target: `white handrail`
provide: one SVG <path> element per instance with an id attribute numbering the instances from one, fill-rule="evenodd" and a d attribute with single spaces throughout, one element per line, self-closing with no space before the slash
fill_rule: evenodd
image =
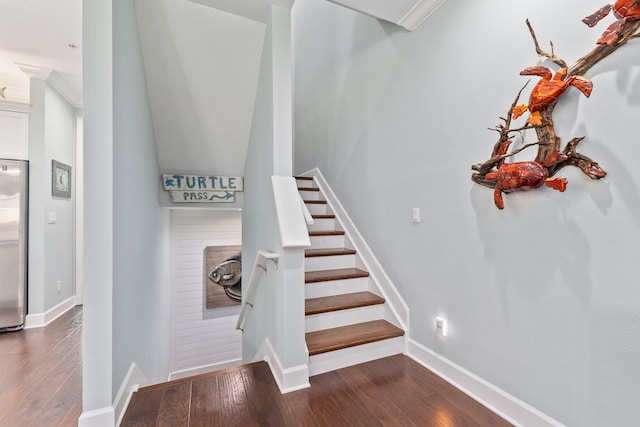
<path id="1" fill-rule="evenodd" d="M 257 282 L 259 270 L 263 270 L 266 274 L 267 268 L 263 264 L 263 262 L 269 260 L 273 261 L 277 268 L 278 267 L 279 253 L 273 253 L 260 250 L 256 253 L 256 258 L 254 263 L 246 292 L 243 300 L 241 309 L 235 330 L 243 330 L 244 322 L 246 315 L 246 307 L 249 306 L 253 307 L 251 300 L 253 296 Z"/>

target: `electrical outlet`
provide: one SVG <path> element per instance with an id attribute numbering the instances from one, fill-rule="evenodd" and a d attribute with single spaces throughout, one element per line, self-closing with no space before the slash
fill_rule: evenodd
<path id="1" fill-rule="evenodd" d="M 59 279 L 56 283 L 57 292 L 60 293 L 62 290 L 62 283 Z"/>
<path id="2" fill-rule="evenodd" d="M 448 329 L 447 320 L 443 318 L 438 316 L 436 319 L 436 330 L 437 334 L 443 337 L 447 337 Z"/>

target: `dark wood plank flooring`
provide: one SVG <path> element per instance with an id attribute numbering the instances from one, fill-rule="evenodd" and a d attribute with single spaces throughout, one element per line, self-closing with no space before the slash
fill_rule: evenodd
<path id="1" fill-rule="evenodd" d="M 286 394 L 281 394 L 266 363 L 262 362 L 240 368 L 194 377 L 141 389 L 133 396 L 122 423 L 121 427 L 146 426 L 339 426 L 431 426 L 438 427 L 509 426 L 510 424 L 437 376 L 406 356 L 398 355 L 312 377 L 310 388 Z"/>
<path id="2" fill-rule="evenodd" d="M 82 306 L 73 308 L 45 327 L 14 332 L 0 333 L 0 425 L 4 427 L 44 426 L 51 427 L 58 426 L 62 427 L 75 426 L 82 411 L 82 387 L 81 342 Z"/>

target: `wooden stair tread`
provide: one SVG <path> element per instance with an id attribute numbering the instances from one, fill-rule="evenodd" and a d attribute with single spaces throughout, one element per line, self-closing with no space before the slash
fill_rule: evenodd
<path id="1" fill-rule="evenodd" d="M 312 218 L 315 219 L 334 219 L 336 218 L 335 215 L 331 214 L 312 214 Z"/>
<path id="2" fill-rule="evenodd" d="M 303 200 L 305 204 L 327 204 L 327 201 L 325 200 Z"/>
<path id="3" fill-rule="evenodd" d="M 305 176 L 295 176 L 294 178 L 298 180 L 313 180 L 313 177 Z"/>
<path id="4" fill-rule="evenodd" d="M 319 188 L 311 187 L 298 187 L 298 190 L 301 191 L 318 192 L 321 190 Z"/>
<path id="5" fill-rule="evenodd" d="M 404 331 L 388 322 L 384 320 L 373 321 L 335 328 L 306 333 L 305 337 L 310 356 L 360 345 L 392 338 L 399 337 L 404 335 Z"/>
<path id="6" fill-rule="evenodd" d="M 309 236 L 317 237 L 320 236 L 340 236 L 345 234 L 345 232 L 341 230 L 322 230 L 320 231 L 309 231 Z"/>
<path id="7" fill-rule="evenodd" d="M 385 299 L 370 292 L 365 291 L 353 293 L 306 299 L 305 302 L 305 315 L 311 315 L 336 311 L 381 304 L 385 303 Z"/>
<path id="8" fill-rule="evenodd" d="M 343 269 L 322 270 L 305 272 L 305 283 L 311 283 L 327 281 L 348 279 L 357 278 L 368 277 L 370 273 L 356 268 L 345 268 Z"/>
<path id="9" fill-rule="evenodd" d="M 319 249 L 309 249 L 305 250 L 305 257 L 316 257 L 331 256 L 352 255 L 357 253 L 354 249 L 346 248 L 321 248 Z"/>

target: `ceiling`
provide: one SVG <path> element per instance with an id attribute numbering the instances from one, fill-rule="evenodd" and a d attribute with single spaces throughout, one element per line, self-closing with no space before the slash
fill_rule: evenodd
<path id="1" fill-rule="evenodd" d="M 27 74 L 48 77 L 47 81 L 73 105 L 82 108 L 82 0 L 0 0 L 0 16 L 4 17 L 0 30 L 0 102 L 5 101 L 29 104 L 29 78 Z M 275 4 L 290 8 L 294 0 L 188 0 L 252 19 L 262 21 L 266 19 L 269 6 Z"/>
<path id="2" fill-rule="evenodd" d="M 48 82 L 75 107 L 82 107 L 82 0 L 0 0 L 0 14 L 3 18 L 3 22 L 0 26 L 0 89 L 6 87 L 4 98 L 0 96 L 0 101 L 23 103 L 29 103 L 29 78 L 24 71 L 46 76 L 49 70 Z"/>
<path id="3" fill-rule="evenodd" d="M 0 30 L 0 102 L 6 101 L 29 104 L 29 75 L 44 78 L 75 107 L 82 108 L 82 0 L 0 0 L 0 15 L 4 18 Z M 330 0 L 336 3 L 397 23 L 412 30 L 445 0 L 403 0 L 399 2 L 384 0 Z M 271 4 L 291 8 L 295 0 L 186 0 L 255 20 L 265 22 L 267 15 Z M 419 18 L 406 18 L 413 15 Z"/>

